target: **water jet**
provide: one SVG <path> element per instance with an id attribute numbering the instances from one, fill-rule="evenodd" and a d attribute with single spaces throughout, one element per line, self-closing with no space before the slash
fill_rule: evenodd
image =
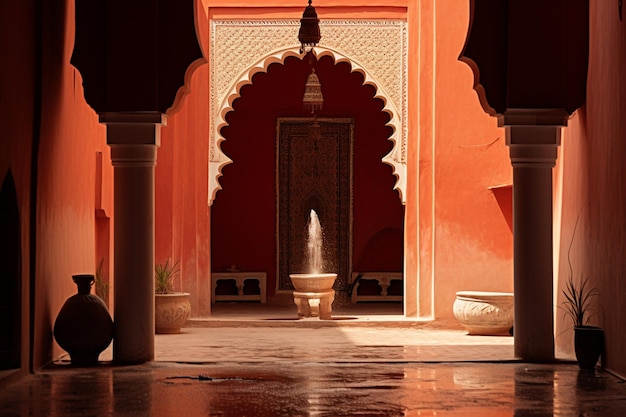
<path id="1" fill-rule="evenodd" d="M 312 208 L 307 225 L 307 240 L 306 273 L 295 273 L 289 275 L 294 288 L 293 297 L 298 310 L 298 314 L 299 318 L 316 318 L 330 320 L 335 293 L 333 286 L 337 277 L 337 273 L 326 273 L 322 272 L 324 267 L 323 256 L 323 235 L 321 225 L 317 213 Z"/>

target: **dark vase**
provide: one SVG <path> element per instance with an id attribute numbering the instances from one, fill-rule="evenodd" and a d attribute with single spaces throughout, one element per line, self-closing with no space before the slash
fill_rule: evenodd
<path id="1" fill-rule="evenodd" d="M 575 353 L 580 369 L 589 370 L 595 369 L 595 367 L 604 349 L 604 333 L 602 328 L 594 326 L 576 326 L 574 329 Z"/>
<path id="2" fill-rule="evenodd" d="M 100 353 L 110 345 L 114 332 L 113 321 L 103 300 L 90 292 L 95 279 L 94 275 L 73 275 L 72 277 L 78 288 L 78 293 L 68 298 L 62 307 L 56 319 L 53 333 L 58 345 L 69 353 L 72 365 L 85 366 L 92 366 L 97 364 Z"/>

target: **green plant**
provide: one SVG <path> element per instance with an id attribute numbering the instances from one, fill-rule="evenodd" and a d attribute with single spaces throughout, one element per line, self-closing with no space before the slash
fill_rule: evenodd
<path id="1" fill-rule="evenodd" d="M 164 263 L 155 265 L 155 293 L 160 294 L 165 294 L 173 292 L 173 284 L 172 280 L 173 276 L 179 272 L 179 260 L 174 263 L 170 263 L 169 259 Z"/>
<path id="2" fill-rule="evenodd" d="M 591 287 L 590 281 L 590 277 L 583 277 L 581 274 L 580 283 L 575 283 L 570 254 L 576 230 L 578 223 L 577 219 L 568 249 L 567 257 L 569 269 L 569 276 L 565 287 L 562 291 L 565 299 L 560 307 L 564 312 L 572 321 L 574 327 L 579 327 L 588 325 L 593 314 L 593 298 L 599 295 L 599 291 L 595 287 Z"/>
<path id="3" fill-rule="evenodd" d="M 590 287 L 590 277 L 581 278 L 579 285 L 575 283 L 571 274 L 565 288 L 562 292 L 566 300 L 562 302 L 562 308 L 567 316 L 569 316 L 574 326 L 577 327 L 588 325 L 592 316 L 592 298 L 599 295 L 599 291 L 594 287 Z"/>
<path id="4" fill-rule="evenodd" d="M 103 266 L 104 258 L 101 258 L 99 265 L 96 271 L 95 280 L 96 294 L 108 304 L 107 300 L 108 296 L 109 288 L 109 283 L 103 280 L 102 271 Z"/>

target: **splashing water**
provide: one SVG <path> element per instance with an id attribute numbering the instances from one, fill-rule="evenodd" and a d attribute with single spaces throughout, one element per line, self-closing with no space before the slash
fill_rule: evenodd
<path id="1" fill-rule="evenodd" d="M 307 251 L 308 273 L 317 274 L 321 273 L 323 269 L 322 244 L 322 230 L 317 213 L 311 208 L 308 224 Z"/>

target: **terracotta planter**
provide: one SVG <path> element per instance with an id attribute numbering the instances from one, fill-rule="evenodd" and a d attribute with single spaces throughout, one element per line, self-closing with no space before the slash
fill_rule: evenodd
<path id="1" fill-rule="evenodd" d="M 514 298 L 512 293 L 468 291 L 460 291 L 456 293 L 456 297 L 453 307 L 453 312 L 455 317 L 468 331 L 469 335 L 498 335 L 509 334 L 514 322 Z"/>
<path id="2" fill-rule="evenodd" d="M 181 328 L 184 326 L 190 315 L 191 311 L 191 305 L 189 299 L 189 293 L 170 293 L 168 294 L 155 294 L 155 332 L 158 334 L 167 334 L 180 333 Z"/>
<path id="3" fill-rule="evenodd" d="M 593 326 L 574 326 L 575 348 L 575 353 L 580 369 L 591 370 L 595 369 L 597 363 L 604 350 L 604 333 L 602 328 Z"/>

